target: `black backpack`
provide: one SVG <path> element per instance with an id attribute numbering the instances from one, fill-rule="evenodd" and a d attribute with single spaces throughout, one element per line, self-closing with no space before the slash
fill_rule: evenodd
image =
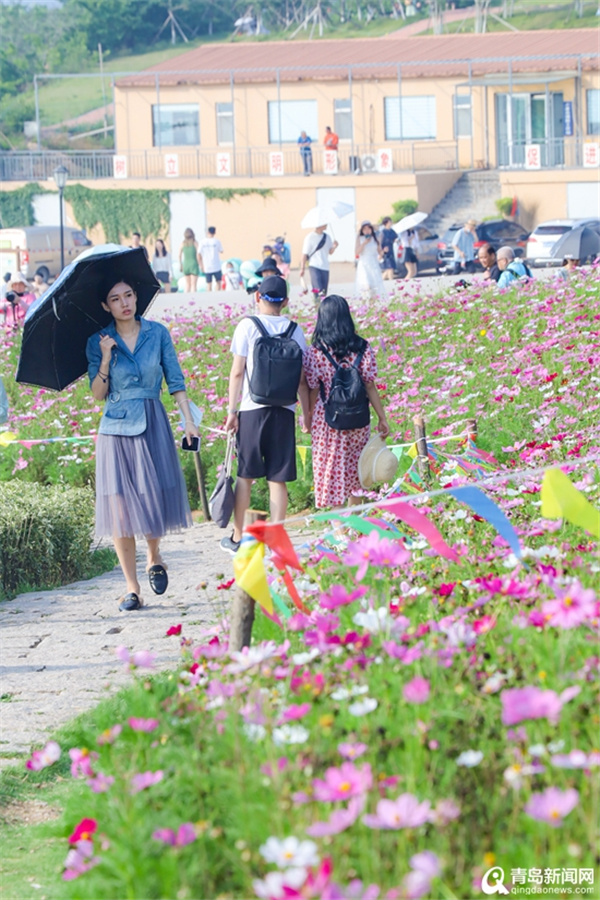
<path id="1" fill-rule="evenodd" d="M 248 378 L 251 401 L 261 405 L 282 407 L 294 405 L 297 400 L 297 392 L 301 376 L 303 360 L 303 350 L 292 336 L 297 326 L 295 322 L 290 322 L 289 326 L 283 333 L 271 335 L 257 316 L 248 316 L 262 335 L 254 343 L 252 376 Z"/>
<path id="2" fill-rule="evenodd" d="M 322 347 L 318 347 L 335 368 L 329 396 L 325 397 L 324 385 L 320 381 L 320 395 L 324 406 L 325 420 L 330 427 L 336 430 L 352 430 L 367 426 L 370 422 L 370 413 L 368 396 L 365 385 L 359 372 L 359 367 L 365 351 L 360 352 L 352 365 L 344 365 L 339 363 Z"/>

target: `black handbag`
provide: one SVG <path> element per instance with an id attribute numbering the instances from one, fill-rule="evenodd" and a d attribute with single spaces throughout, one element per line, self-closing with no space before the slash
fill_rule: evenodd
<path id="1" fill-rule="evenodd" d="M 231 474 L 233 461 L 234 433 L 228 432 L 227 445 L 224 463 L 220 473 L 214 490 L 209 500 L 209 509 L 212 520 L 221 528 L 226 528 L 230 521 L 234 508 L 235 496 L 234 498 L 233 479 Z"/>

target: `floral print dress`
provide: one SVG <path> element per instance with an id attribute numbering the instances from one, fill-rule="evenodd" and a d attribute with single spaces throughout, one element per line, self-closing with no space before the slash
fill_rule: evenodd
<path id="1" fill-rule="evenodd" d="M 317 508 L 342 506 L 350 495 L 358 493 L 361 489 L 358 473 L 358 459 L 370 436 L 370 426 L 344 431 L 333 429 L 326 424 L 323 402 L 319 394 L 314 410 L 312 424 L 312 455 L 315 492 L 315 504 Z M 316 389 L 323 382 L 326 398 L 329 394 L 335 370 L 324 354 L 314 346 L 310 346 L 304 354 L 304 367 L 309 388 Z M 377 378 L 377 365 L 374 351 L 368 344 L 359 367 L 360 374 L 365 384 Z M 350 353 L 347 357 L 348 363 L 353 363 L 358 354 Z"/>

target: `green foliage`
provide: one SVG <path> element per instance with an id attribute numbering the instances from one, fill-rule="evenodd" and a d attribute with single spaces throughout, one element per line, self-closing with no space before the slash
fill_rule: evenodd
<path id="1" fill-rule="evenodd" d="M 49 587 L 86 577 L 90 568 L 90 551 L 93 537 L 94 495 L 89 488 L 73 489 L 60 485 L 49 487 L 13 481 L 0 483 L 0 598 L 14 595 L 24 588 Z"/>
<path id="2" fill-rule="evenodd" d="M 504 197 L 496 200 L 495 204 L 498 211 L 502 216 L 506 216 L 510 215 L 513 205 L 513 197 Z"/>
<path id="3" fill-rule="evenodd" d="M 405 199 L 393 203 L 392 205 L 394 221 L 397 221 L 405 216 L 410 215 L 418 209 L 418 201 L 410 199 Z"/>
<path id="4" fill-rule="evenodd" d="M 4 191 L 0 193 L 0 225 L 4 228 L 31 226 L 35 224 L 33 198 L 37 194 L 47 193 L 46 189 L 37 183 L 31 183 L 12 191 Z"/>
<path id="5" fill-rule="evenodd" d="M 168 227 L 170 218 L 169 205 L 169 192 L 164 190 L 103 190 L 91 189 L 76 184 L 67 186 L 64 193 L 65 199 L 71 203 L 76 220 L 83 229 L 90 229 L 101 223 L 104 230 L 107 241 L 119 243 L 121 238 L 129 236 L 135 231 L 139 232 L 143 239 L 164 233 Z"/>
<path id="6" fill-rule="evenodd" d="M 209 201 L 213 199 L 228 202 L 237 197 L 257 194 L 265 198 L 272 197 L 274 192 L 270 189 L 256 188 L 216 188 L 204 187 L 202 192 Z"/>

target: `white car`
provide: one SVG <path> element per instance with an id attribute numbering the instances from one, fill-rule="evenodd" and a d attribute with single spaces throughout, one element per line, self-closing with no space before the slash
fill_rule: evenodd
<path id="1" fill-rule="evenodd" d="M 526 248 L 526 259 L 530 266 L 541 266 L 562 265 L 562 260 L 552 256 L 553 247 L 557 243 L 561 236 L 577 227 L 586 226 L 600 232 L 600 219 L 556 219 L 545 222 L 537 226 L 529 236 Z"/>

